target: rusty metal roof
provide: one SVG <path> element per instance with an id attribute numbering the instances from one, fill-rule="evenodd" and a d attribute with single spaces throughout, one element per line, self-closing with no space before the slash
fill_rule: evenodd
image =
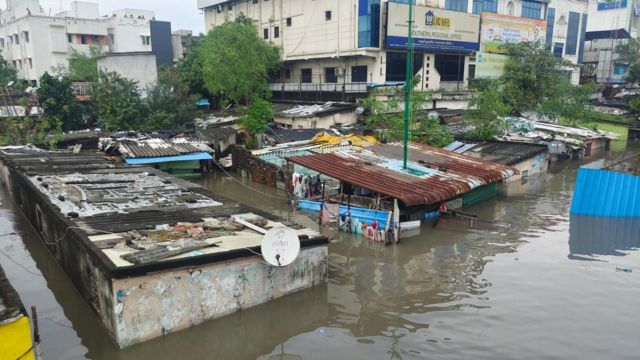
<path id="1" fill-rule="evenodd" d="M 475 188 L 492 183 L 501 181 L 518 173 L 516 169 L 503 165 L 421 144 L 409 143 L 409 170 L 402 169 L 402 161 L 403 149 L 401 144 L 388 144 L 378 145 L 358 151 L 353 150 L 327 154 L 321 154 L 288 158 L 294 163 L 350 184 L 368 189 L 378 193 L 398 199 L 407 206 L 436 203 L 454 198 Z"/>

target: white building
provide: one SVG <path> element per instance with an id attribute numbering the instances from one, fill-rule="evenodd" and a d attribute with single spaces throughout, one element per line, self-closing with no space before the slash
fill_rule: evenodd
<path id="1" fill-rule="evenodd" d="M 628 69 L 628 65 L 619 61 L 616 52 L 617 46 L 631 38 L 638 40 L 640 20 L 640 13 L 637 3 L 631 0 L 590 0 L 589 5 L 589 18 L 585 40 L 585 50 L 583 75 L 600 83 L 606 83 L 610 84 L 623 83 Z"/>
<path id="2" fill-rule="evenodd" d="M 19 78 L 35 82 L 46 72 L 51 72 L 55 67 L 68 67 L 68 59 L 73 50 L 87 54 L 91 46 L 98 46 L 105 52 L 146 52 L 151 51 L 150 21 L 154 19 L 154 13 L 150 11 L 127 9 L 117 11 L 108 16 L 100 17 L 98 4 L 87 2 L 72 2 L 70 10 L 51 16 L 47 15 L 37 0 L 6 0 L 7 9 L 0 11 L 0 50 L 2 55 L 17 71 Z"/>
<path id="3" fill-rule="evenodd" d="M 144 92 L 149 87 L 157 82 L 157 75 L 156 56 L 150 52 L 132 52 L 128 53 L 110 53 L 97 58 L 97 65 L 100 70 L 106 72 L 115 72 L 128 79 L 136 81 L 140 90 Z"/>
<path id="4" fill-rule="evenodd" d="M 368 84 L 378 84 L 404 81 L 406 57 L 405 53 L 408 10 L 407 1 L 387 2 L 376 0 L 274 0 L 270 1 L 240 0 L 223 1 L 217 0 L 198 0 L 198 7 L 204 11 L 206 30 L 210 29 L 243 14 L 253 19 L 261 36 L 281 47 L 285 66 L 279 80 L 271 84 L 273 91 L 330 92 L 365 93 Z M 479 15 L 472 14 L 473 0 L 418 0 L 415 8 L 416 46 L 414 73 L 421 75 L 423 80 L 417 87 L 424 89 L 465 89 L 468 80 L 470 60 L 478 45 Z M 443 37 L 457 40 L 442 40 Z"/>

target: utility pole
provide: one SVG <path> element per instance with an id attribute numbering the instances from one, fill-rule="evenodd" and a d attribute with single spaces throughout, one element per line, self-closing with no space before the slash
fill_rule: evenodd
<path id="1" fill-rule="evenodd" d="M 405 92 L 404 126 L 403 151 L 403 165 L 404 169 L 407 169 L 408 153 L 409 127 L 410 109 L 410 97 L 412 89 L 412 63 L 413 37 L 412 33 L 413 19 L 413 2 L 416 0 L 409 0 L 408 38 L 407 47 L 406 69 Z"/>

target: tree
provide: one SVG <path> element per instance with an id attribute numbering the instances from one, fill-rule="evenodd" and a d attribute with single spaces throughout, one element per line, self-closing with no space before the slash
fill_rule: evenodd
<path id="1" fill-rule="evenodd" d="M 97 63 L 97 58 L 103 54 L 103 50 L 99 47 L 91 46 L 89 55 L 83 54 L 73 49 L 71 51 L 69 62 L 68 75 L 71 81 L 84 81 L 93 82 L 97 81 L 99 77 Z"/>
<path id="2" fill-rule="evenodd" d="M 57 78 L 52 76 L 45 72 L 40 79 L 40 86 L 37 92 L 39 102 L 44 111 L 44 116 L 50 119 L 52 123 L 60 122 L 62 131 L 76 130 L 80 129 L 84 119 L 83 108 L 77 100 L 71 86 L 71 81 L 66 77 Z"/>
<path id="3" fill-rule="evenodd" d="M 397 98 L 402 93 L 399 93 L 394 96 L 388 96 L 387 102 L 382 102 L 376 98 L 377 94 L 373 94 L 363 100 L 362 104 L 367 110 L 366 124 L 372 128 L 384 130 L 377 133 L 378 140 L 385 142 L 391 142 L 402 141 L 404 137 L 404 117 L 403 110 Z M 441 125 L 438 116 L 430 116 L 428 111 L 424 110 L 425 104 L 431 100 L 431 94 L 428 92 L 420 92 L 416 91 L 411 93 L 411 105 L 409 125 L 410 139 L 412 141 L 440 147 L 447 145 L 454 139 L 445 127 Z M 420 81 L 417 78 L 414 83 Z"/>
<path id="4" fill-rule="evenodd" d="M 193 66 L 202 66 L 202 73 L 204 81 L 204 86 L 211 94 L 219 97 L 223 100 L 237 104 L 250 104 L 255 97 L 269 98 L 268 79 L 268 73 L 279 68 L 280 64 L 280 53 L 278 48 L 268 43 L 258 35 L 258 31 L 249 18 L 242 16 L 231 22 L 227 22 L 211 30 L 199 43 L 195 50 L 195 55 L 199 58 Z"/>
<path id="5" fill-rule="evenodd" d="M 10 67 L 7 61 L 0 55 L 0 86 L 5 87 L 10 83 L 17 81 L 17 77 L 16 70 L 12 67 Z"/>
<path id="6" fill-rule="evenodd" d="M 194 121 L 198 114 L 195 105 L 199 96 L 190 94 L 189 88 L 187 84 L 179 74 L 174 69 L 168 68 L 159 70 L 157 83 L 147 89 L 146 97 L 143 101 L 148 113 L 144 126 L 145 130 L 183 129 L 192 126 Z"/>
<path id="7" fill-rule="evenodd" d="M 192 40 L 190 44 L 191 53 L 179 61 L 176 67 L 176 71 L 180 76 L 188 85 L 191 92 L 198 94 L 202 97 L 208 98 L 210 95 L 209 91 L 205 87 L 203 71 L 200 55 L 199 57 L 197 47 L 198 49 L 200 43 Z"/>
<path id="8" fill-rule="evenodd" d="M 483 82 L 479 82 L 474 85 L 478 91 L 478 95 L 474 98 L 464 116 L 472 125 L 472 129 L 467 135 L 468 139 L 485 141 L 494 139 L 494 137 L 506 129 L 506 122 L 505 118 L 511 113 L 511 106 L 505 102 L 503 98 L 500 82 L 487 80 Z"/>
<path id="9" fill-rule="evenodd" d="M 0 144 L 11 145 L 44 144 L 48 138 L 49 146 L 53 148 L 61 131 L 61 122 L 55 119 L 45 117 L 38 111 L 39 105 L 36 96 L 28 96 L 17 100 L 15 105 L 8 106 L 6 110 L 10 112 L 11 116 L 4 117 L 0 123 Z M 49 137 L 46 135 L 54 135 Z"/>
<path id="10" fill-rule="evenodd" d="M 509 57 L 505 65 L 504 72 L 501 78 L 503 98 L 514 112 L 534 111 L 547 100 L 558 94 L 558 87 L 567 80 L 567 69 L 575 66 L 567 61 L 557 57 L 546 49 L 540 43 L 524 42 L 516 44 L 510 44 L 507 48 Z"/>
<path id="11" fill-rule="evenodd" d="M 91 94 L 94 112 L 98 122 L 104 129 L 112 131 L 135 130 L 139 130 L 144 127 L 145 119 L 145 108 L 141 99 L 137 82 L 124 78 L 118 74 L 113 72 L 108 73 L 100 72 L 99 79 L 92 87 Z"/>
<path id="12" fill-rule="evenodd" d="M 243 126 L 244 128 L 250 136 L 252 142 L 248 144 L 250 148 L 254 146 L 253 142 L 256 134 L 264 132 L 268 125 L 273 119 L 273 110 L 269 102 L 258 97 L 255 97 L 249 106 L 245 115 L 239 121 L 239 125 Z"/>

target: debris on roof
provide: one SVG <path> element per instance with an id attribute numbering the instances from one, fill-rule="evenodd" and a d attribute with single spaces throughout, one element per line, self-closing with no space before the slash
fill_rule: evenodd
<path id="1" fill-rule="evenodd" d="M 211 160 L 214 150 L 203 141 L 189 139 L 182 137 L 163 139 L 153 137 L 146 135 L 139 135 L 135 138 L 129 137 L 117 137 L 101 138 L 99 141 L 99 149 L 109 154 L 119 154 L 125 159 L 175 157 L 198 154 L 203 155 L 199 160 Z M 170 161 L 165 158 L 164 162 Z M 184 160 L 174 160 L 178 162 Z"/>
<path id="2" fill-rule="evenodd" d="M 451 199 L 478 187 L 492 183 L 502 181 L 518 173 L 516 169 L 506 166 L 422 144 L 410 143 L 408 169 L 402 169 L 403 146 L 396 143 L 377 145 L 358 150 L 345 150 L 332 153 L 292 157 L 287 160 L 346 183 L 361 187 L 399 200 L 406 206 L 434 204 Z"/>
<path id="3" fill-rule="evenodd" d="M 276 115 L 276 117 L 291 117 L 295 118 L 323 116 L 341 112 L 347 112 L 354 111 L 359 105 L 351 103 L 327 102 L 322 104 L 301 105 L 301 104 L 296 105 L 286 104 L 274 104 Z"/>

